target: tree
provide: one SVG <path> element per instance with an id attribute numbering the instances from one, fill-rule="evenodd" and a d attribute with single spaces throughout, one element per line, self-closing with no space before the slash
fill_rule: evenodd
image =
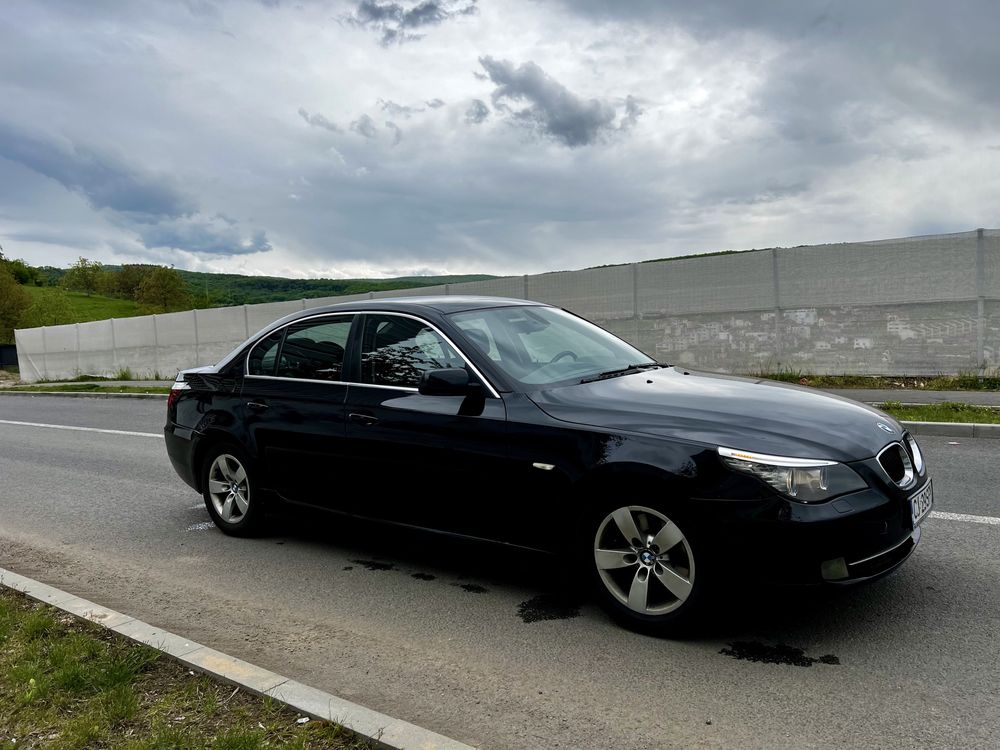
<path id="1" fill-rule="evenodd" d="M 116 278 L 117 290 L 117 294 L 129 299 L 138 300 L 140 289 L 143 282 L 152 272 L 157 267 L 155 266 L 140 264 L 127 264 L 122 266 Z"/>
<path id="2" fill-rule="evenodd" d="M 33 303 L 23 311 L 18 322 L 18 328 L 24 328 L 57 325 L 76 322 L 76 318 L 67 294 L 63 289 L 47 289 L 43 296 L 36 297 Z"/>
<path id="3" fill-rule="evenodd" d="M 141 283 L 137 299 L 140 303 L 149 307 L 158 312 L 167 312 L 188 309 L 192 306 L 191 296 L 183 279 L 177 271 L 171 268 L 161 267 L 155 267 Z"/>
<path id="4" fill-rule="evenodd" d="M 13 343 L 13 330 L 18 324 L 23 313 L 31 304 L 31 297 L 17 282 L 13 275 L 8 271 L 4 263 L 0 268 L 0 343 Z"/>
<path id="5" fill-rule="evenodd" d="M 100 284 L 103 267 L 101 263 L 80 257 L 78 261 L 69 268 L 62 280 L 62 285 L 69 290 L 84 291 L 89 296 L 97 290 Z"/>

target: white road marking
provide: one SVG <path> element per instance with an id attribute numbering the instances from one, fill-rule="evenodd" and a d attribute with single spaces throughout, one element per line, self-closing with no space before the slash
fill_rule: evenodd
<path id="1" fill-rule="evenodd" d="M 139 437 L 145 437 L 163 439 L 163 434 L 121 430 L 104 429 L 89 427 L 76 426 L 29 422 L 9 420 L 0 420 L 0 424 L 6 424 L 20 426 L 36 427 L 56 429 L 72 431 L 80 431 Z"/>
<path id="2" fill-rule="evenodd" d="M 946 512 L 932 511 L 929 517 L 945 520 L 959 521 L 992 525 L 1000 525 L 1000 518 L 996 517 L 983 516 Z"/>

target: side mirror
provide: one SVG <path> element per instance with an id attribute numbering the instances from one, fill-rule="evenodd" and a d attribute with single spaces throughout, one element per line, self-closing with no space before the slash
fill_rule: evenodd
<path id="1" fill-rule="evenodd" d="M 475 386 L 469 379 L 469 373 L 463 368 L 430 369 L 423 372 L 418 390 L 420 394 L 430 396 L 467 396 Z"/>

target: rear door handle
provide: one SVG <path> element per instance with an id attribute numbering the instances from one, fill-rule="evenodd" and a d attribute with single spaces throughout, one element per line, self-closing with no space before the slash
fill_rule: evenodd
<path id="1" fill-rule="evenodd" d="M 375 424 L 379 421 L 377 417 L 369 414 L 354 413 L 350 413 L 349 418 L 351 421 L 365 426 L 370 426 Z"/>
<path id="2" fill-rule="evenodd" d="M 252 401 L 246 403 L 247 407 L 253 410 L 261 411 L 269 408 L 267 404 L 262 402 Z"/>

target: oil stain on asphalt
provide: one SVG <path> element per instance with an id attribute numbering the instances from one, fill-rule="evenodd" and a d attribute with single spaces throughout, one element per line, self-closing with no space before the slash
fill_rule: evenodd
<path id="1" fill-rule="evenodd" d="M 549 593 L 539 595 L 518 605 L 518 614 L 525 623 L 529 623 L 550 620 L 562 620 L 577 617 L 580 612 L 580 603 L 558 595 Z"/>
<path id="2" fill-rule="evenodd" d="M 809 667 L 816 663 L 831 665 L 840 665 L 839 657 L 830 654 L 821 656 L 817 658 L 807 656 L 802 649 L 783 644 L 769 645 L 754 641 L 738 641 L 729 644 L 729 648 L 723 648 L 720 653 L 737 659 L 760 663 L 793 665 L 803 667 Z"/>
<path id="3" fill-rule="evenodd" d="M 451 585 L 461 588 L 467 592 L 472 593 L 488 593 L 488 589 L 484 587 L 477 584 L 466 583 L 464 584 L 455 583 Z"/>
<path id="4" fill-rule="evenodd" d="M 395 564 L 372 560 L 350 560 L 350 562 L 360 565 L 371 571 L 387 571 L 395 569 Z"/>
<path id="5" fill-rule="evenodd" d="M 411 573 L 411 577 L 420 580 L 426 581 L 435 580 L 436 576 L 430 574 L 419 572 Z"/>

